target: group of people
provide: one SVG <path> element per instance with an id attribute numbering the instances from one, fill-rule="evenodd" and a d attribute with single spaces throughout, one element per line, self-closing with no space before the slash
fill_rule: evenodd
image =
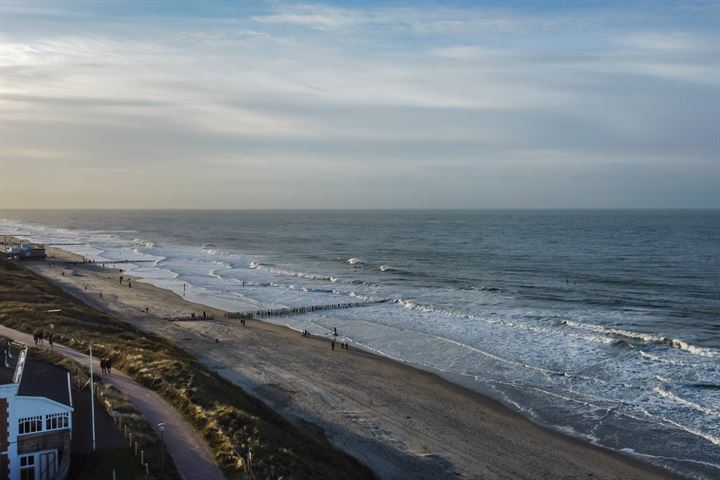
<path id="1" fill-rule="evenodd" d="M 336 340 L 338 336 L 337 328 L 333 326 L 333 337 L 334 337 L 331 341 L 331 350 L 335 351 Z M 347 342 L 343 341 L 344 342 L 340 342 L 340 345 L 341 349 L 349 349 L 349 345 Z M 303 330 L 302 335 L 302 336 L 307 337 L 311 336 L 310 332 L 307 330 Z"/>
<path id="2" fill-rule="evenodd" d="M 346 342 L 341 342 L 340 344 L 342 349 L 349 349 L 349 344 Z M 334 352 L 335 348 L 335 341 L 334 339 L 331 343 L 331 348 Z"/>
<path id="3" fill-rule="evenodd" d="M 44 345 L 44 341 L 45 335 L 43 331 L 41 330 L 36 330 L 33 334 L 33 338 L 36 346 L 40 345 Z M 48 338 L 49 344 L 52 349 L 53 345 L 53 332 L 51 331 L 48 336 Z"/>
<path id="4" fill-rule="evenodd" d="M 109 357 L 104 357 L 100 359 L 100 363 L 101 369 L 103 374 L 110 374 L 111 372 L 112 365 L 112 361 Z"/>

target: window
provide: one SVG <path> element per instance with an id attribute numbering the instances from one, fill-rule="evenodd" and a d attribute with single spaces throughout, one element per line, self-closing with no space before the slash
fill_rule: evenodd
<path id="1" fill-rule="evenodd" d="M 59 429 L 68 428 L 69 424 L 69 416 L 67 412 L 62 413 L 50 414 L 46 416 L 46 430 L 52 430 Z"/>
<path id="2" fill-rule="evenodd" d="M 20 457 L 20 480 L 35 480 L 35 455 L 30 455 L 28 456 Z"/>
<path id="3" fill-rule="evenodd" d="M 27 434 L 42 431 L 42 416 L 37 416 L 33 417 L 19 418 L 19 434 Z"/>

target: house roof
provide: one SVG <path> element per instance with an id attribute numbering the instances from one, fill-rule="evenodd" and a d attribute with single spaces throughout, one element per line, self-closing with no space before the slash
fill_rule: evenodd
<path id="1" fill-rule="evenodd" d="M 25 368 L 18 391 L 18 396 L 28 396 L 45 397 L 63 404 L 70 406 L 72 405 L 68 383 L 68 370 L 44 361 L 27 359 Z"/>

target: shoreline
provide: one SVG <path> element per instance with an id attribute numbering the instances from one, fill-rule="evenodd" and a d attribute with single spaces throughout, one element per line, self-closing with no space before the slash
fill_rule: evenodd
<path id="1" fill-rule="evenodd" d="M 89 305 L 112 314 L 137 326 L 170 339 L 189 351 L 206 365 L 240 386 L 292 420 L 321 429 L 331 442 L 368 465 L 382 478 L 493 478 L 553 478 L 565 475 L 592 476 L 596 478 L 677 478 L 669 471 L 626 454 L 590 443 L 537 424 L 498 401 L 450 380 L 442 373 L 356 348 L 332 352 L 325 337 L 303 337 L 294 329 L 273 323 L 251 319 L 245 328 L 223 318 L 224 311 L 186 300 L 175 293 L 134 278 L 132 289 L 117 282 L 117 270 L 90 264 L 48 266 L 48 262 L 33 262 L 26 265 Z M 215 316 L 215 320 L 170 322 L 163 318 L 202 312 Z M 57 248 L 48 251 L 70 262 L 82 258 Z M 329 366 L 321 364 L 333 353 L 336 360 Z M 349 370 L 356 379 L 343 378 L 342 370 Z M 149 315 L 144 311 L 143 304 L 151 304 Z M 430 411 L 438 418 L 427 418 Z"/>

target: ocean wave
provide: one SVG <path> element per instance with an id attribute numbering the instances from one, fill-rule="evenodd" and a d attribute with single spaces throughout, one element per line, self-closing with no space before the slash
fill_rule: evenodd
<path id="1" fill-rule="evenodd" d="M 682 366 L 687 365 L 686 362 L 679 361 L 671 358 L 662 358 L 652 354 L 642 351 L 638 351 L 639 355 L 643 358 L 656 362 L 669 364 L 672 365 Z"/>
<path id="2" fill-rule="evenodd" d="M 399 269 L 391 266 L 385 265 L 381 265 L 378 267 L 378 271 L 383 272 L 392 272 L 399 273 L 403 271 Z"/>
<path id="3" fill-rule="evenodd" d="M 720 410 L 717 410 L 709 406 L 699 404 L 683 398 L 677 395 L 673 392 L 659 387 L 656 387 L 652 390 L 657 394 L 664 398 L 670 399 L 676 403 L 696 410 L 707 415 L 716 416 L 720 416 Z"/>
<path id="4" fill-rule="evenodd" d="M 670 419 L 663 418 L 663 423 L 674 426 L 675 427 L 693 435 L 698 436 L 705 439 L 711 443 L 715 445 L 720 445 L 720 437 L 707 432 L 702 431 L 695 428 L 687 426 Z"/>
<path id="5" fill-rule="evenodd" d="M 441 313 L 443 314 L 452 315 L 452 312 L 444 311 L 445 312 L 440 312 L 431 306 L 417 304 L 411 301 L 405 300 L 400 298 L 394 300 L 394 303 L 401 305 L 404 309 L 420 311 L 427 313 Z"/>
<path id="6" fill-rule="evenodd" d="M 136 244 L 141 244 L 143 247 L 148 248 L 153 248 L 158 247 L 156 243 L 152 241 L 148 241 L 140 238 L 135 238 L 131 241 Z"/>
<path id="7" fill-rule="evenodd" d="M 302 278 L 312 280 L 322 280 L 334 283 L 338 281 L 338 278 L 333 276 L 313 274 L 272 267 L 266 265 L 260 262 L 253 261 L 249 264 L 249 268 L 254 269 L 267 271 L 274 274 Z"/>
<path id="8" fill-rule="evenodd" d="M 356 257 L 352 257 L 348 259 L 347 258 L 346 262 L 348 265 L 355 266 L 361 266 L 365 263 L 362 260 Z"/>
<path id="9" fill-rule="evenodd" d="M 648 344 L 653 344 L 664 345 L 697 355 L 714 358 L 718 356 L 718 352 L 716 349 L 700 347 L 692 345 L 682 340 L 643 333 L 614 328 L 610 328 L 597 325 L 578 322 L 570 320 L 563 320 L 561 323 L 570 327 L 623 338 L 632 341 L 637 341 Z"/>
<path id="10" fill-rule="evenodd" d="M 233 253 L 226 251 L 220 250 L 216 248 L 204 247 L 202 247 L 199 249 L 209 255 L 220 255 L 225 256 L 230 255 Z"/>

